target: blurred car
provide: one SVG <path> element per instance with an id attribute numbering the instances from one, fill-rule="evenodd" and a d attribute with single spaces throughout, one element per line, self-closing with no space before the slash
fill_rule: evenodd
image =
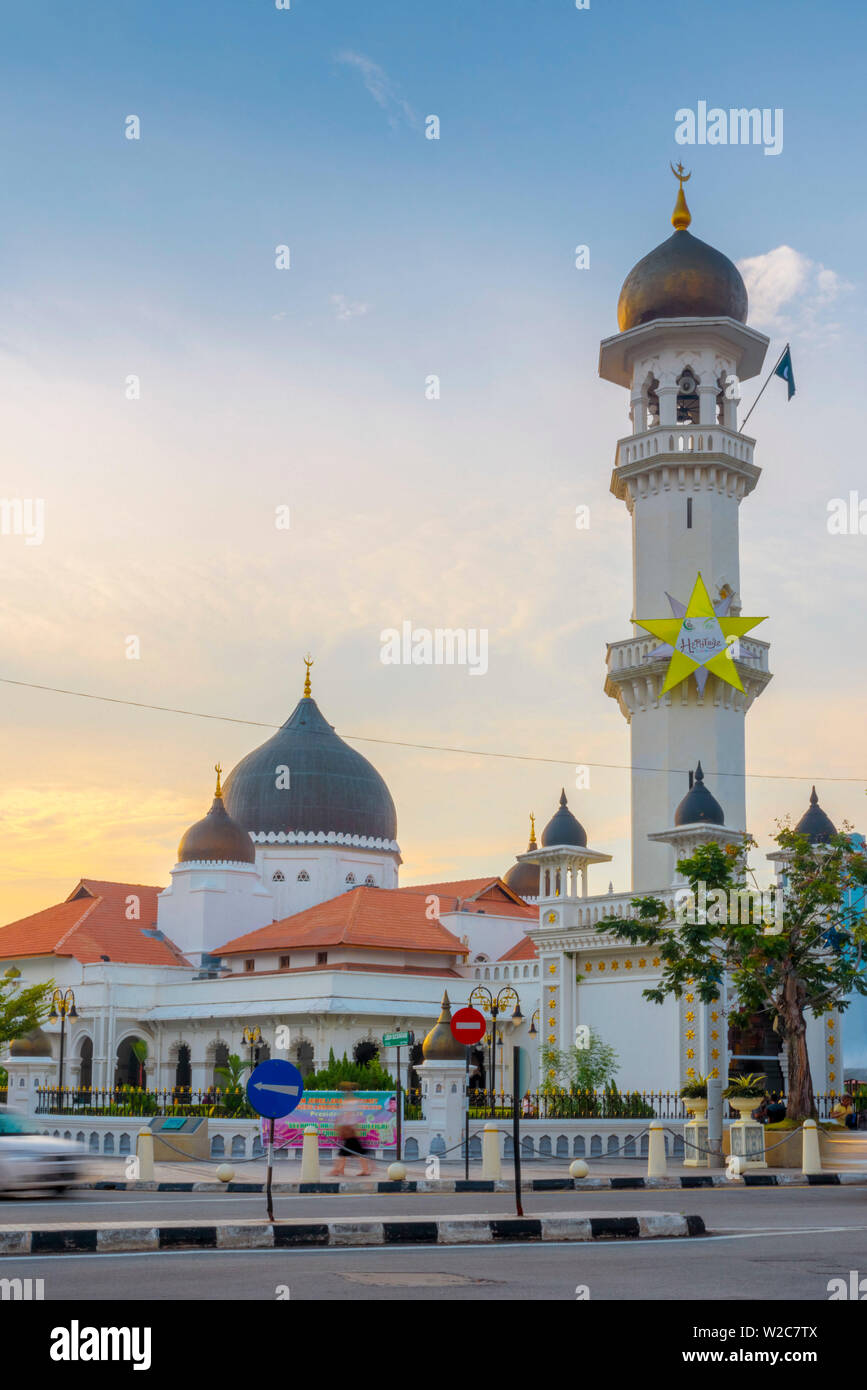
<path id="1" fill-rule="evenodd" d="M 34 1191 L 59 1195 L 80 1177 L 83 1171 L 86 1154 L 85 1146 L 68 1140 L 45 1135 L 33 1120 L 17 1113 L 4 1106 L 0 1106 L 0 1192 L 5 1194 Z"/>

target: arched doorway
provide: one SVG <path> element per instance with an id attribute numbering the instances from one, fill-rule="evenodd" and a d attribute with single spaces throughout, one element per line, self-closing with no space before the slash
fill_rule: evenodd
<path id="1" fill-rule="evenodd" d="M 782 1043 L 780 1036 L 774 1029 L 767 1011 L 760 1011 L 750 1017 L 749 1021 L 743 1028 L 729 1027 L 728 1038 L 730 1057 L 728 1074 L 732 1077 L 748 1073 L 759 1073 L 765 1076 L 765 1087 L 771 1094 L 782 1095 L 785 1090 L 785 1082 L 780 1062 Z"/>
<path id="2" fill-rule="evenodd" d="M 379 1054 L 379 1047 L 377 1043 L 371 1040 L 366 1039 L 358 1042 L 353 1049 L 353 1057 L 356 1063 L 363 1065 L 367 1065 L 378 1058 Z"/>
<path id="3" fill-rule="evenodd" d="M 294 1050 L 295 1063 L 301 1073 L 302 1077 L 306 1077 L 312 1073 L 314 1069 L 314 1049 L 312 1044 L 306 1040 L 302 1040 L 296 1046 Z"/>
<path id="4" fill-rule="evenodd" d="M 410 1047 L 408 1074 L 406 1085 L 409 1092 L 417 1092 L 420 1088 L 420 1080 L 419 1075 L 415 1068 L 424 1061 L 423 1047 L 419 1042 Z"/>
<path id="5" fill-rule="evenodd" d="M 82 1092 L 86 1092 L 89 1100 L 92 1084 L 93 1050 L 92 1038 L 86 1037 L 81 1040 L 79 1048 L 79 1087 Z"/>
<path id="6" fill-rule="evenodd" d="M 144 1039 L 131 1035 L 121 1041 L 117 1049 L 115 1072 L 115 1086 L 147 1087 L 147 1044 Z"/>

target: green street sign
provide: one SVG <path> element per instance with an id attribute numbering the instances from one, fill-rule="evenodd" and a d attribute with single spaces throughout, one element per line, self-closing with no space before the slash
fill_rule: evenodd
<path id="1" fill-rule="evenodd" d="M 383 1046 L 387 1047 L 398 1046 L 396 1047 L 411 1045 L 412 1036 L 410 1032 L 398 1033 L 385 1034 L 383 1037 Z"/>

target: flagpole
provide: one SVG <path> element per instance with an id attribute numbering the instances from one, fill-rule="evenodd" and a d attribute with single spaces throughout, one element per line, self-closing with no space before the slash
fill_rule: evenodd
<path id="1" fill-rule="evenodd" d="M 777 368 L 785 355 L 790 349 L 790 344 L 787 342 L 784 347 L 769 374 L 755 400 L 738 428 L 738 432 L 743 432 L 744 427 L 770 381 L 776 372 Z"/>

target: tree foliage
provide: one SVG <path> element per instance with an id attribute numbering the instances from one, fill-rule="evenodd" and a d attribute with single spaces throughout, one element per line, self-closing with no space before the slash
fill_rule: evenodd
<path id="1" fill-rule="evenodd" d="M 54 985 L 53 980 L 30 986 L 20 985 L 20 972 L 14 967 L 10 967 L 0 979 L 0 1046 L 4 1046 L 27 1035 L 42 1024 L 49 1016 Z"/>
<path id="2" fill-rule="evenodd" d="M 600 1035 L 590 1029 L 588 1047 L 581 1048 L 573 1046 L 563 1051 L 552 1048 L 544 1049 L 542 1054 L 543 1070 L 550 1088 L 563 1088 L 573 1091 L 588 1091 L 612 1083 L 618 1067 L 618 1054 L 614 1047 L 604 1042 Z"/>
<path id="3" fill-rule="evenodd" d="M 334 1090 L 340 1087 L 341 1082 L 353 1083 L 359 1090 L 370 1091 L 390 1091 L 395 1089 L 395 1080 L 381 1065 L 376 1057 L 364 1064 L 349 1060 L 345 1051 L 341 1060 L 336 1059 L 332 1048 L 329 1052 L 329 1059 L 327 1067 L 318 1072 L 309 1074 L 304 1080 L 304 1090 Z"/>
<path id="4" fill-rule="evenodd" d="M 816 1016 L 847 1008 L 853 993 L 867 994 L 865 963 L 867 935 L 863 888 L 867 881 L 867 860 L 843 832 L 823 844 L 813 844 L 806 836 L 784 827 L 774 839 L 785 860 L 786 883 L 780 920 L 768 922 L 747 878 L 745 846 L 704 845 L 677 864 L 696 900 L 721 889 L 738 912 L 695 911 L 694 919 L 675 922 L 665 904 L 652 896 L 633 899 L 633 917 L 604 919 L 596 929 L 631 943 L 655 947 L 663 963 L 659 986 L 642 991 L 646 999 L 660 1004 L 669 996 L 679 999 L 688 987 L 704 1005 L 724 1001 L 726 979 L 733 987 L 736 1003 L 728 1013 L 729 1024 L 744 1027 L 755 1014 L 764 1013 L 788 1047 L 787 1117 L 800 1120 L 816 1113 L 806 1043 L 806 1013 Z"/>

